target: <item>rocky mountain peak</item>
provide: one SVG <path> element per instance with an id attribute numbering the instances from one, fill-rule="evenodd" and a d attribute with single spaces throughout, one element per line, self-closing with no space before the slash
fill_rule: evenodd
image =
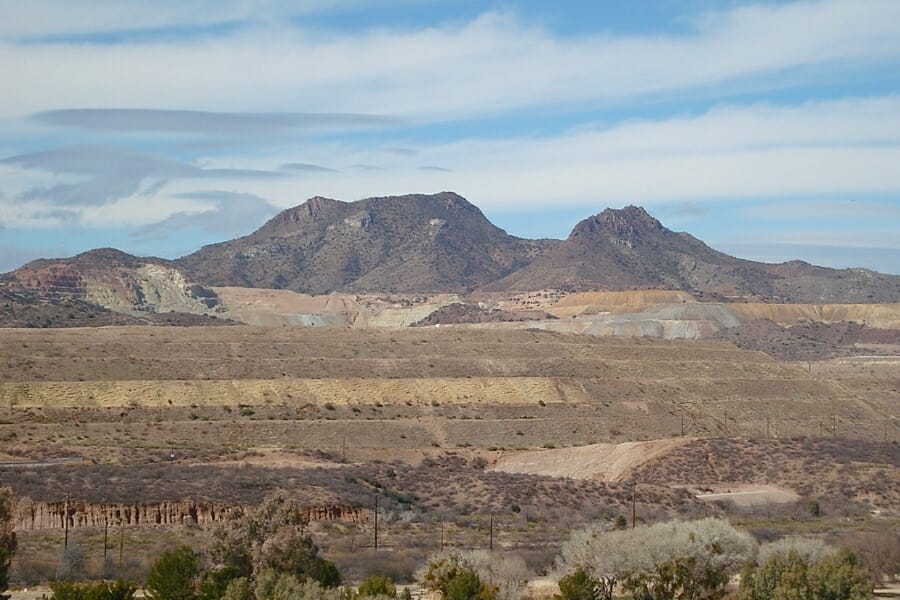
<path id="1" fill-rule="evenodd" d="M 570 240 L 584 236 L 606 235 L 618 239 L 634 239 L 639 238 L 643 235 L 650 235 L 662 232 L 668 231 L 661 223 L 641 207 L 631 205 L 620 209 L 607 209 L 598 214 L 581 221 L 573 230 L 569 237 Z"/>

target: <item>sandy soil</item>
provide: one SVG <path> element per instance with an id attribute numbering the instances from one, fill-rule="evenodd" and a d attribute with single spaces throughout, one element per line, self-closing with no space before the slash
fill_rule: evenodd
<path id="1" fill-rule="evenodd" d="M 628 442 L 617 444 L 595 444 L 587 446 L 520 452 L 503 455 L 491 466 L 491 470 L 510 473 L 526 473 L 578 479 L 594 479 L 610 482 L 620 481 L 627 478 L 633 470 L 664 455 L 674 449 L 691 441 L 691 438 L 672 438 L 637 442 Z"/>
<path id="2" fill-rule="evenodd" d="M 720 483 L 704 487 L 714 492 L 699 493 L 696 497 L 703 500 L 712 501 L 722 500 L 731 502 L 740 507 L 796 502 L 801 496 L 791 489 L 772 485 L 731 484 Z"/>

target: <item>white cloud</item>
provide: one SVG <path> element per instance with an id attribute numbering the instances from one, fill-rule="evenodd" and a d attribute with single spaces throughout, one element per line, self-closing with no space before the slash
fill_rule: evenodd
<path id="1" fill-rule="evenodd" d="M 265 24 L 215 37 L 177 38 L 106 45 L 50 43 L 0 43 L 0 66 L 6 88 L 17 92 L 0 97 L 0 118 L 71 107 L 275 111 L 369 112 L 432 119 L 495 113 L 510 109 L 580 102 L 611 102 L 645 94 L 702 89 L 796 69 L 875 62 L 900 57 L 900 3 L 890 0 L 824 1 L 781 5 L 763 5 L 706 15 L 688 35 L 560 37 L 506 15 L 488 14 L 466 24 L 407 31 L 371 30 L 348 35 L 324 34 L 290 26 Z M 191 20 L 186 8 L 165 4 L 176 16 L 159 18 L 168 21 Z M 128 13 L 110 1 L 87 14 Z M 54 3 L 59 12 L 81 10 L 69 3 Z"/>
<path id="2" fill-rule="evenodd" d="M 583 130 L 548 137 L 495 140 L 472 139 L 446 144 L 417 147 L 413 157 L 336 145 L 319 145 L 315 161 L 338 169 L 341 174 L 306 173 L 303 181 L 279 180 L 233 183 L 243 191 L 260 194 L 280 206 L 294 205 L 307 196 L 318 194 L 349 200 L 374 195 L 455 189 L 487 208 L 512 210 L 556 206 L 594 206 L 627 202 L 654 203 L 693 200 L 763 199 L 796 196 L 846 197 L 861 194 L 900 193 L 900 97 L 849 99 L 784 107 L 761 105 L 717 107 L 703 114 L 651 121 L 631 122 L 605 129 Z M 206 160 L 208 167 L 270 169 L 292 157 L 279 156 Z M 416 170 L 422 164 L 440 165 L 451 172 Z M 359 164 L 379 164 L 380 170 L 352 169 Z"/>
<path id="3" fill-rule="evenodd" d="M 325 12 L 333 12 L 356 8 L 369 4 L 385 4 L 371 0 L 304 0 L 300 2 L 284 0 L 194 0 L 187 2 L 180 0 L 156 0 L 150 3 L 143 0 L 88 0 L 77 2 L 69 0 L 0 0 L 0 36 L 19 38 L 74 35 L 105 32 L 121 32 L 178 27 L 198 27 L 248 21 L 255 22 Z M 417 0 L 405 0 L 406 5 Z"/>

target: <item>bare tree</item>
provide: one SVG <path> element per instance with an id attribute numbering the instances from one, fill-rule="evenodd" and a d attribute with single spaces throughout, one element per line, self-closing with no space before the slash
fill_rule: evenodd
<path id="1" fill-rule="evenodd" d="M 600 585 L 600 596 L 605 599 L 612 598 L 615 588 L 619 585 L 637 600 L 660 600 L 674 598 L 689 600 L 721 597 L 728 579 L 755 556 L 755 544 L 749 535 L 738 531 L 725 521 L 716 518 L 687 522 L 675 521 L 621 531 L 606 531 L 604 527 L 596 525 L 575 532 L 564 546 L 557 564 L 557 572 L 563 574 L 582 569 Z"/>

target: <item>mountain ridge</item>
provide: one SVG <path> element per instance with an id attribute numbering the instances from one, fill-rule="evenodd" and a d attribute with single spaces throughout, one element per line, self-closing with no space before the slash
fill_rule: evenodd
<path id="1" fill-rule="evenodd" d="M 286 289 L 309 294 L 348 293 L 413 293 L 527 292 L 548 289 L 571 291 L 653 289 L 684 290 L 706 299 L 798 303 L 867 303 L 900 301 L 900 277 L 862 269 L 830 269 L 795 260 L 776 264 L 748 261 L 717 251 L 688 233 L 671 231 L 642 207 L 609 208 L 579 221 L 565 240 L 531 240 L 512 236 L 489 221 L 477 206 L 453 192 L 384 196 L 348 202 L 316 196 L 276 215 L 251 234 L 207 246 L 176 260 L 135 257 L 115 249 L 95 249 L 68 259 L 39 259 L 0 277 L 0 285 L 23 287 L 38 293 L 54 294 L 59 288 L 92 292 L 79 296 L 103 305 L 108 295 L 100 292 L 96 282 L 115 288 L 140 310 L 153 310 L 153 296 L 184 304 L 216 305 L 214 286 Z M 166 291 L 163 281 L 175 289 Z"/>

